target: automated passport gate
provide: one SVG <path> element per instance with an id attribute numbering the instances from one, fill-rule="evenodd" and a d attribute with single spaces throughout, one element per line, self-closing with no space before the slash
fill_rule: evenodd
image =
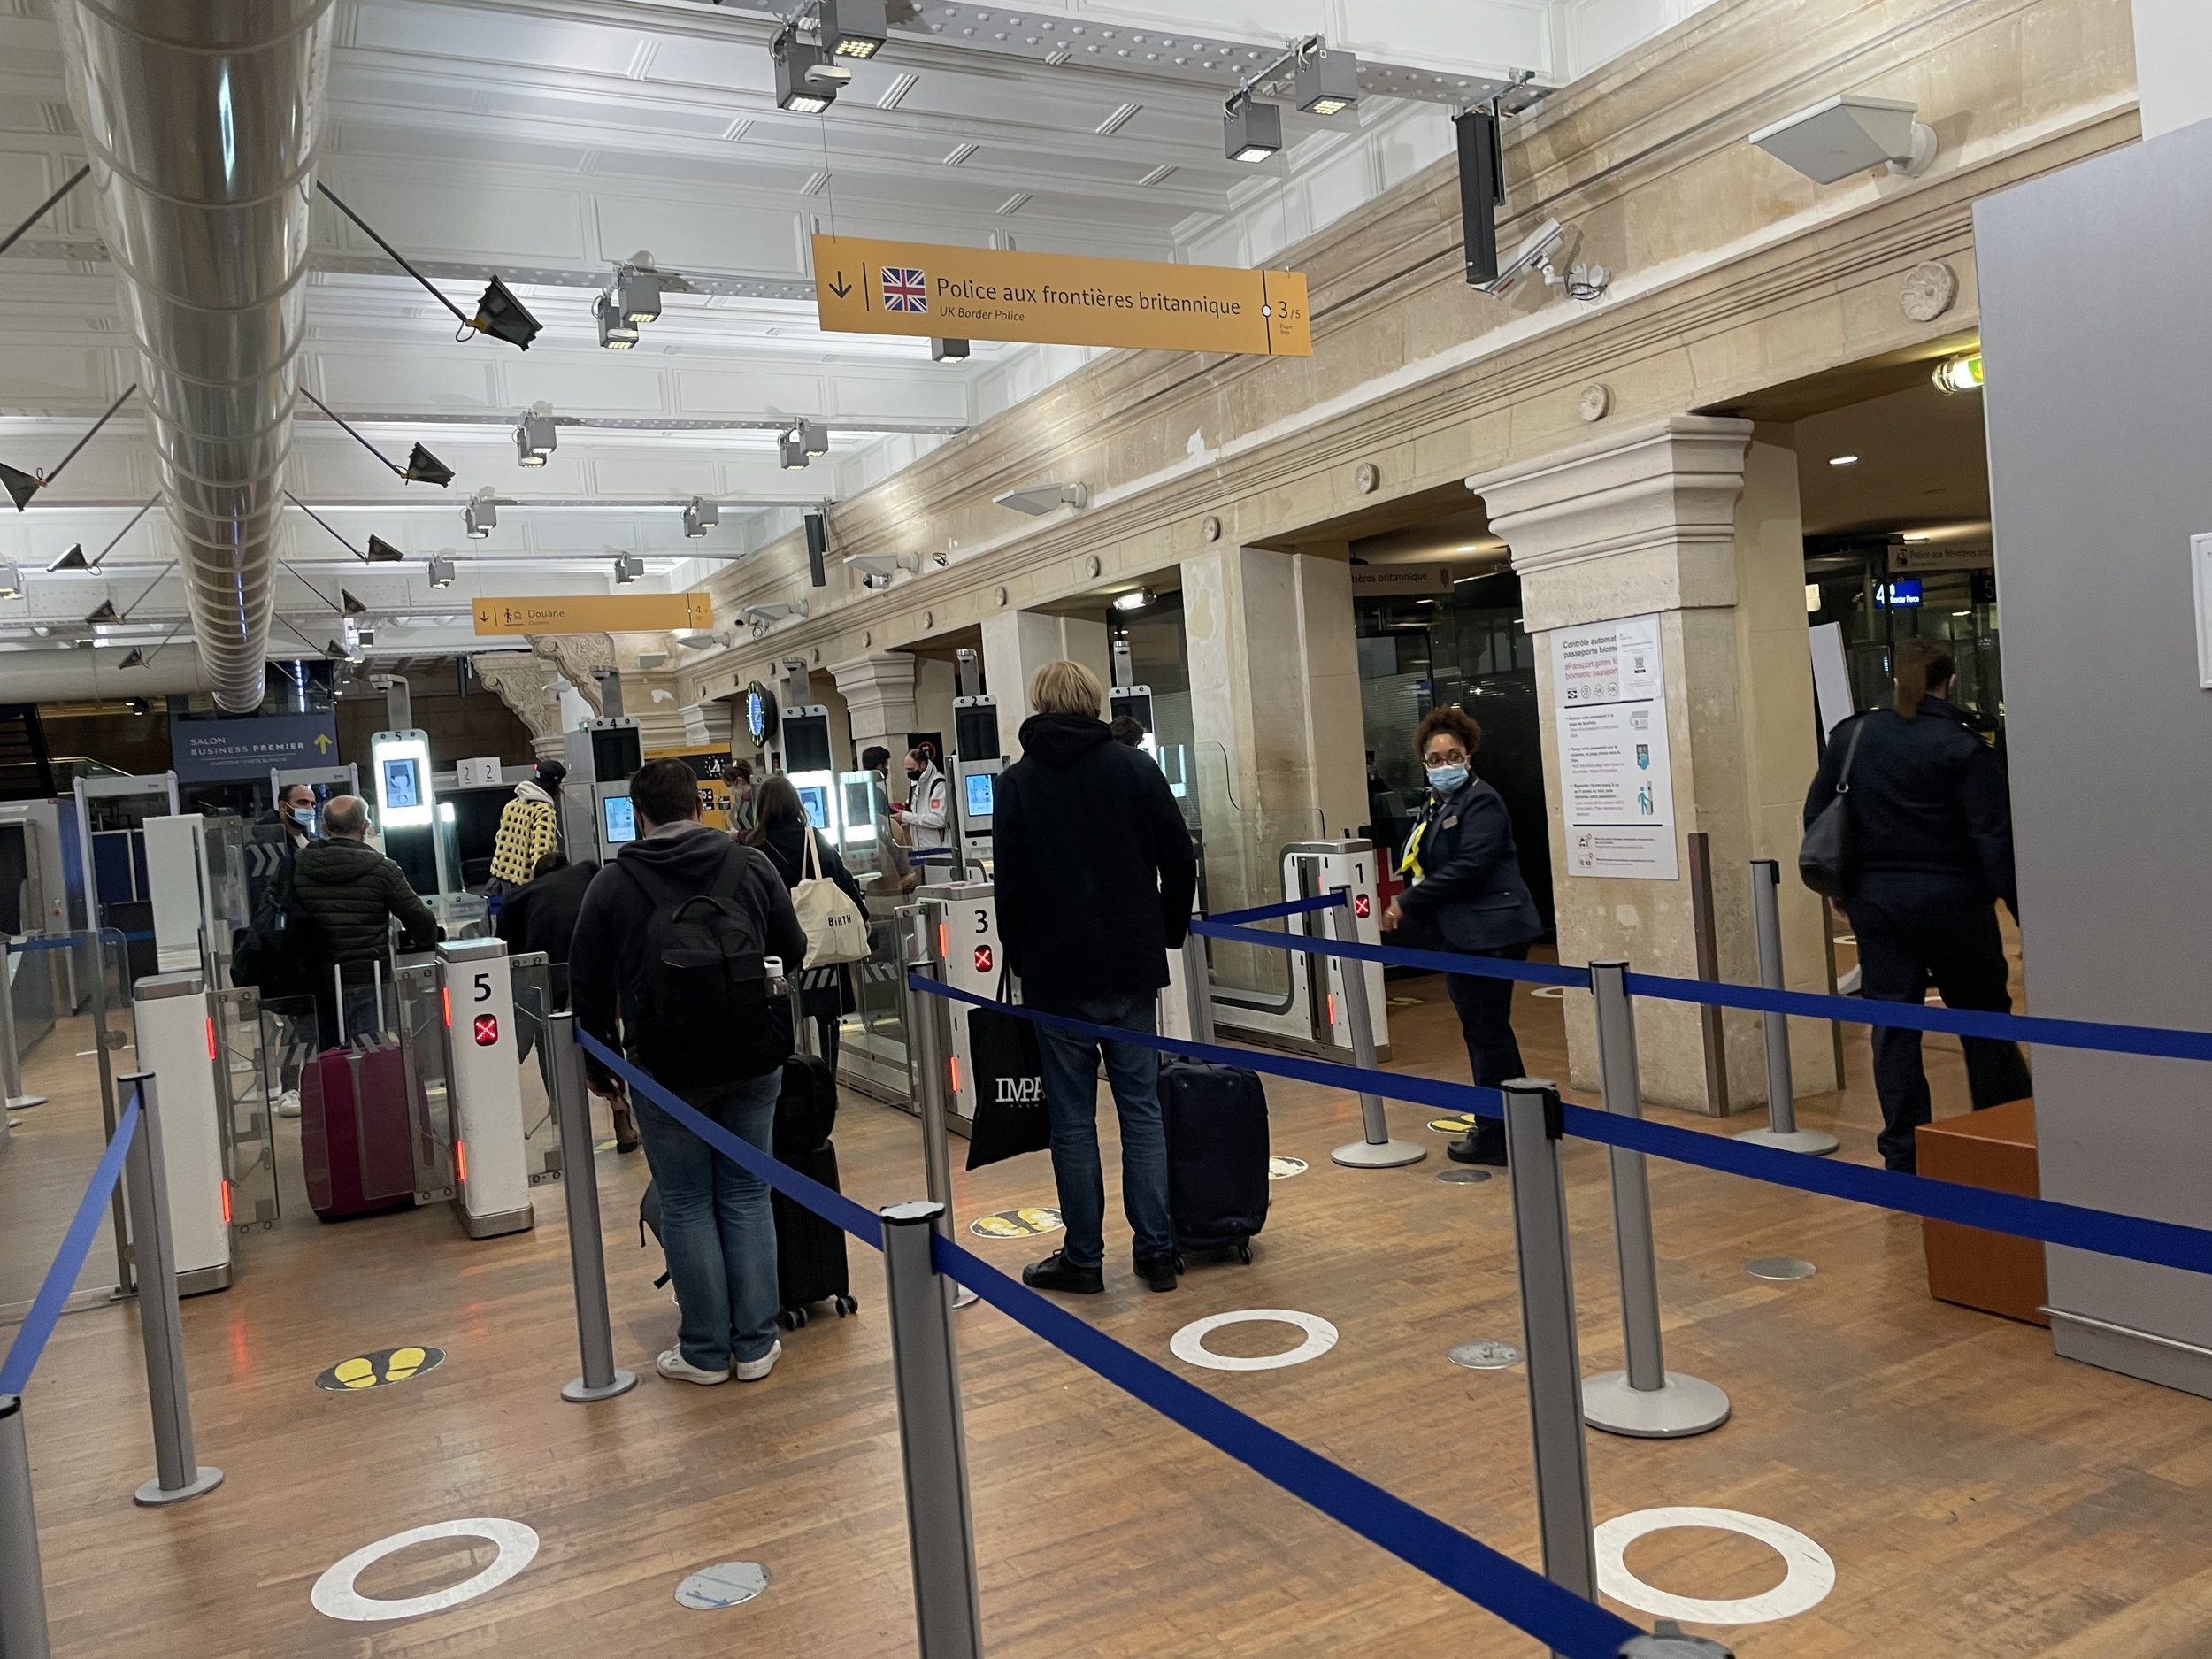
<path id="1" fill-rule="evenodd" d="M 526 1025 L 534 1037 L 548 1000 L 544 993 L 545 959 L 541 954 L 510 959 L 504 942 L 495 938 L 446 941 L 430 956 L 404 959 L 396 977 L 403 1043 L 410 1057 L 418 1204 L 449 1196 L 467 1235 L 479 1240 L 528 1230 L 535 1225 L 529 1187 L 557 1173 L 557 1158 L 540 1157 L 533 1173 L 533 1123 L 526 1114 L 525 1092 L 544 1098 L 534 1071 L 526 1079 L 522 1038 Z M 536 1128 L 547 1128 L 541 1110 Z"/>
<path id="2" fill-rule="evenodd" d="M 1215 983 L 1212 989 L 1213 1016 L 1220 1027 L 1289 1048 L 1349 1057 L 1356 1048 L 1344 978 L 1348 972 L 1363 973 L 1377 1056 L 1389 1057 L 1386 1004 L 1382 964 L 1317 955 L 1300 949 L 1298 941 L 1332 939 L 1328 915 L 1310 911 L 1280 918 L 1285 944 L 1288 981 L 1286 991 L 1274 997 Z M 1355 941 L 1379 946 L 1382 904 L 1377 894 L 1378 853 L 1369 841 L 1354 839 L 1294 842 L 1284 848 L 1281 858 L 1283 899 L 1313 898 L 1344 888 Z"/>
<path id="3" fill-rule="evenodd" d="M 132 989 L 139 1065 L 159 1078 L 165 1190 L 178 1290 L 183 1296 L 225 1288 L 233 1279 L 230 1181 L 213 1014 L 201 974 L 196 970 L 142 977 Z"/>
<path id="4" fill-rule="evenodd" d="M 994 887 L 990 881 L 963 881 L 917 887 L 913 897 L 932 904 L 940 927 L 939 950 L 942 976 L 949 985 L 969 994 L 997 999 L 1005 969 Z M 949 1103 L 949 1121 L 957 1132 L 964 1135 L 972 1130 L 975 1106 L 976 1072 L 972 1060 L 970 1020 L 973 1011 L 968 1004 L 946 999 L 949 1029 L 949 1067 L 953 1089 Z"/>

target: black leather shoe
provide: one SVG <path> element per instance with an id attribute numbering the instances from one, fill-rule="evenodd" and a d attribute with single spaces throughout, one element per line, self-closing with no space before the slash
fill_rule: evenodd
<path id="1" fill-rule="evenodd" d="M 1102 1294 L 1104 1288 L 1102 1263 L 1087 1266 L 1068 1262 L 1063 1251 L 1056 1251 L 1046 1258 L 1022 1270 L 1023 1283 L 1033 1288 L 1079 1294 Z"/>
<path id="2" fill-rule="evenodd" d="M 1448 1143 L 1446 1149 L 1448 1158 L 1459 1163 L 1504 1168 L 1508 1160 L 1502 1125 L 1486 1124 L 1471 1130 L 1463 1137 Z"/>
<path id="3" fill-rule="evenodd" d="M 1135 1271 L 1152 1291 L 1157 1293 L 1171 1292 L 1177 1288 L 1177 1277 L 1183 1266 L 1180 1256 L 1171 1252 L 1158 1255 L 1134 1255 L 1133 1261 Z"/>

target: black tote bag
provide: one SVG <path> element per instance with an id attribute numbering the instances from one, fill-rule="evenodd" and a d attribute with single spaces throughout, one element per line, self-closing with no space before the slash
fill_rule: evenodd
<path id="1" fill-rule="evenodd" d="M 971 1008 L 968 1025 L 975 1105 L 965 1167 L 971 1171 L 1004 1159 L 1049 1148 L 1049 1121 L 1045 1102 L 1036 1024 L 1019 1016 L 990 1009 Z M 1007 978 L 1002 975 L 998 1000 L 1010 1002 Z"/>
<path id="2" fill-rule="evenodd" d="M 1847 805 L 1850 775 L 1865 725 L 1863 720 L 1856 722 L 1832 797 L 1805 832 L 1798 856 L 1801 878 L 1807 887 L 1826 898 L 1840 900 L 1847 896 L 1855 875 L 1855 850 Z"/>

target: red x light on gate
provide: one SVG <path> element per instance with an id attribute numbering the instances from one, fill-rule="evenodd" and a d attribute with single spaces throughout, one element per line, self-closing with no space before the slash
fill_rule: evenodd
<path id="1" fill-rule="evenodd" d="M 972 957 L 974 971 L 979 974 L 987 975 L 993 972 L 995 960 L 992 948 L 987 945 L 979 945 L 973 948 Z"/>
<path id="2" fill-rule="evenodd" d="M 499 1041 L 499 1025 L 495 1014 L 480 1014 L 474 1017 L 472 1028 L 474 1042 L 479 1046 L 491 1046 Z"/>
<path id="3" fill-rule="evenodd" d="M 1357 919 L 1366 919 L 1371 915 L 1372 899 L 1371 895 L 1364 893 L 1357 893 L 1353 895 L 1353 912 Z"/>

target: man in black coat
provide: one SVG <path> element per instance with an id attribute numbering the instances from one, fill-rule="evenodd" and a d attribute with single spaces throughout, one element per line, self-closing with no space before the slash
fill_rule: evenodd
<path id="1" fill-rule="evenodd" d="M 1149 1033 L 1156 1030 L 1156 993 L 1170 981 L 1165 954 L 1184 941 L 1195 889 L 1195 858 L 1189 834 L 1159 765 L 1141 750 L 1115 742 L 1100 714 L 1104 693 L 1094 673 L 1064 660 L 1041 668 L 1029 688 L 1034 715 L 1019 730 L 1024 756 L 998 780 L 994 824 L 995 902 L 1008 960 L 1029 1004 L 1100 1025 Z M 1087 1294 L 1102 1290 L 1104 1196 L 1096 1128 L 1096 1079 L 1102 1052 L 1121 1127 L 1124 1198 L 1139 1275 L 1156 1292 L 1177 1286 L 1156 1050 L 1137 1044 L 1094 1041 L 1041 1025 L 1038 1032 L 1055 1173 L 1067 1238 L 1063 1248 L 1024 1271 L 1032 1286 Z"/>
<path id="2" fill-rule="evenodd" d="M 332 991 L 333 967 L 344 984 L 343 1035 L 383 1029 L 377 979 L 391 977 L 389 921 L 396 918 L 403 926 L 405 950 L 423 950 L 435 942 L 439 932 L 434 917 L 395 862 L 365 844 L 370 818 L 366 803 L 357 796 L 340 795 L 325 804 L 323 824 L 326 839 L 302 846 L 294 857 L 293 902 L 312 924 L 319 951 L 316 970 L 318 1010 L 326 1048 L 340 1041 L 339 1008 Z"/>

